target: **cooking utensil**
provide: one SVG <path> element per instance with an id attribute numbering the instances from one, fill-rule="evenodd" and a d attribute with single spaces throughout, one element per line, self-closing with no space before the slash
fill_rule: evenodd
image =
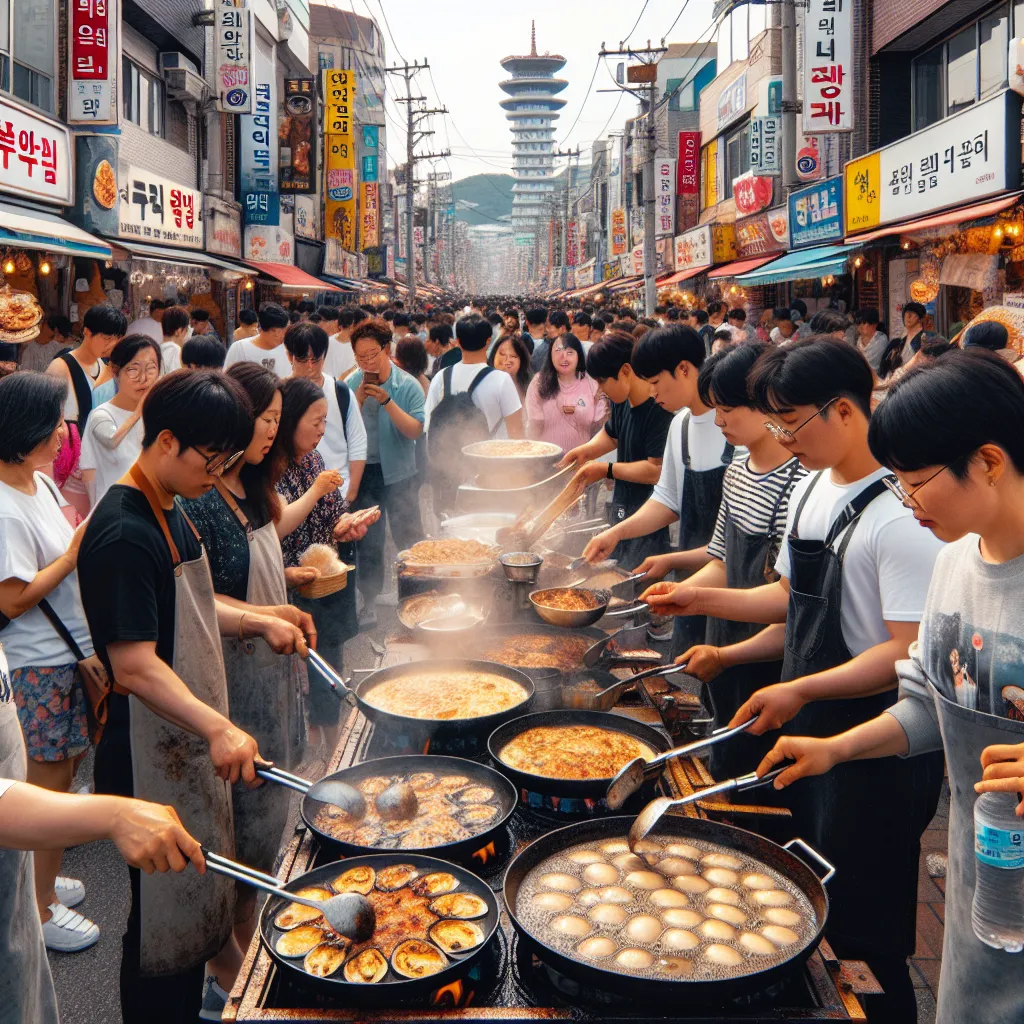
<path id="1" fill-rule="evenodd" d="M 535 681 L 573 672 L 580 668 L 584 652 L 597 640 L 606 635 L 595 627 L 568 630 L 539 623 L 528 622 L 521 624 L 489 625 L 472 631 L 459 638 L 459 652 L 462 656 L 484 658 L 495 662 L 506 656 L 512 662 L 516 655 L 529 656 L 539 664 L 517 667 Z"/>
<path id="2" fill-rule="evenodd" d="M 498 543 L 514 541 L 521 548 L 528 549 L 547 533 L 558 517 L 568 510 L 585 492 L 586 484 L 575 474 L 567 485 L 547 505 L 534 515 L 524 517 L 524 521 L 515 523 L 506 534 L 503 530 L 498 532 Z"/>
<path id="3" fill-rule="evenodd" d="M 605 634 L 583 654 L 582 663 L 585 668 L 602 668 L 625 667 L 632 665 L 646 667 L 662 661 L 662 656 L 658 651 L 651 648 L 647 635 L 646 623 L 625 627 L 611 634 Z"/>
<path id="4" fill-rule="evenodd" d="M 483 880 L 466 869 L 436 858 L 402 851 L 367 856 L 359 856 L 320 866 L 293 879 L 283 886 L 279 881 L 276 896 L 267 900 L 259 919 L 260 937 L 270 956 L 292 981 L 341 1001 L 341 1005 L 378 1006 L 393 1006 L 399 1001 L 426 995 L 467 975 L 491 942 L 499 925 L 499 906 L 497 897 Z M 371 984 L 347 982 L 341 969 L 326 978 L 309 975 L 303 968 L 303 958 L 287 958 L 277 951 L 277 942 L 284 933 L 274 923 L 275 916 L 291 901 L 296 890 L 313 886 L 327 886 L 340 875 L 354 867 L 367 866 L 378 872 L 397 863 L 413 865 L 421 875 L 437 872 L 451 873 L 458 882 L 457 892 L 476 895 L 486 902 L 487 914 L 474 920 L 484 933 L 483 942 L 464 953 L 446 953 L 449 965 L 438 972 L 423 978 L 409 979 L 400 976 L 390 969 L 382 981 Z"/>
<path id="5" fill-rule="evenodd" d="M 754 968 L 748 973 L 713 980 L 665 979 L 622 974 L 600 967 L 600 961 L 580 961 L 551 947 L 527 926 L 526 917 L 520 917 L 516 901 L 525 876 L 534 868 L 562 850 L 587 842 L 625 838 L 633 819 L 627 817 L 602 817 L 580 822 L 547 833 L 520 852 L 511 862 L 504 877 L 503 892 L 507 913 L 521 940 L 544 962 L 583 985 L 631 997 L 640 1007 L 697 1003 L 718 1005 L 755 991 L 762 991 L 795 975 L 817 947 L 827 921 L 829 901 L 824 885 L 834 869 L 803 841 L 796 838 L 783 847 L 757 835 L 724 823 L 669 815 L 661 820 L 657 835 L 674 839 L 703 841 L 748 857 L 783 875 L 808 898 L 816 920 L 799 942 L 787 948 L 790 956 L 763 969 Z M 823 868 L 823 879 L 792 851 L 798 850 Z"/>
<path id="6" fill-rule="evenodd" d="M 539 571 L 544 560 L 542 556 L 528 551 L 505 552 L 498 558 L 509 582 L 535 583 Z M 529 561 L 524 560 L 528 557 Z"/>
<path id="7" fill-rule="evenodd" d="M 271 765 L 257 769 L 256 774 L 265 780 L 280 784 L 304 795 L 309 795 L 312 800 L 337 806 L 354 818 L 363 818 L 366 812 L 366 803 L 363 794 L 343 781 L 332 777 L 324 778 L 315 783 Z"/>
<path id="8" fill-rule="evenodd" d="M 544 588 L 530 593 L 529 598 L 537 615 L 548 624 L 568 628 L 578 628 L 592 625 L 605 616 L 616 617 L 631 615 L 644 615 L 645 619 L 649 619 L 649 607 L 642 602 L 608 611 L 611 594 L 609 590 L 587 590 L 598 601 L 594 607 L 580 610 L 560 609 L 539 603 L 537 598 L 550 590 L 567 589 L 586 590 L 585 588 Z"/>
<path id="9" fill-rule="evenodd" d="M 376 923 L 376 915 L 373 907 L 364 895 L 350 892 L 332 896 L 329 900 L 318 900 L 305 896 L 291 895 L 288 900 L 320 911 L 329 926 L 336 932 L 355 942 L 363 942 L 372 936 Z M 272 895 L 279 895 L 284 888 L 283 883 L 276 878 L 204 849 L 203 853 L 209 869 L 219 874 L 229 877 Z"/>
<path id="10" fill-rule="evenodd" d="M 623 767 L 608 786 L 606 797 L 610 806 L 614 809 L 621 808 L 624 802 L 646 782 L 658 776 L 663 772 L 665 764 L 672 759 L 697 753 L 710 748 L 744 731 L 757 719 L 756 715 L 740 726 L 719 728 L 701 739 L 667 751 L 650 761 L 644 761 L 638 758 Z M 676 666 L 676 671 L 681 670 Z"/>
<path id="11" fill-rule="evenodd" d="M 442 593 L 438 591 L 430 591 L 425 594 L 415 594 L 403 600 L 398 607 L 398 618 L 406 628 L 418 633 L 456 632 L 482 624 L 487 620 L 486 612 L 480 604 L 455 593 Z M 436 605 L 436 612 L 431 612 L 428 618 L 421 619 L 412 614 L 417 604 L 421 603 L 424 598 L 430 598 Z"/>
<path id="12" fill-rule="evenodd" d="M 616 680 L 613 684 L 595 693 L 582 690 L 578 685 L 573 685 L 571 678 L 561 685 L 563 707 L 576 710 L 609 711 L 613 708 L 624 693 L 645 678 L 666 676 L 679 672 L 679 667 L 675 665 L 657 666 L 620 680 Z M 585 672 L 578 675 L 590 675 Z"/>

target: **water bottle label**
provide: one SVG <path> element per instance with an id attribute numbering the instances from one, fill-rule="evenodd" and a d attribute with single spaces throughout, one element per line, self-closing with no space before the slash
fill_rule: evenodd
<path id="1" fill-rule="evenodd" d="M 998 829 L 984 825 L 976 825 L 975 842 L 976 857 L 980 862 L 997 868 L 1008 869 L 1024 868 L 1024 831 Z"/>

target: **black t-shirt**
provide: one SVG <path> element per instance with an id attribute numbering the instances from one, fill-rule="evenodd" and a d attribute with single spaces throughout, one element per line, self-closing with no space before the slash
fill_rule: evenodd
<path id="1" fill-rule="evenodd" d="M 175 633 L 175 579 L 171 556 L 163 535 L 144 494 L 136 489 L 115 483 L 95 508 L 82 541 L 77 567 L 81 595 L 95 649 L 109 669 L 108 644 L 126 641 L 156 641 L 156 652 L 168 665 L 172 663 Z M 201 557 L 202 546 L 177 505 L 164 513 L 182 562 Z"/>
<path id="2" fill-rule="evenodd" d="M 462 352 L 458 347 L 454 347 L 444 352 L 439 358 L 434 372 L 437 373 L 451 365 L 459 363 L 462 358 Z"/>
<path id="3" fill-rule="evenodd" d="M 631 406 L 629 400 L 613 405 L 610 417 L 604 426 L 605 433 L 617 442 L 617 462 L 639 462 L 663 456 L 672 415 L 656 403 L 651 397 L 636 407 Z M 653 485 L 617 480 L 614 487 L 613 502 L 626 507 L 626 515 L 632 515 L 652 495 Z"/>

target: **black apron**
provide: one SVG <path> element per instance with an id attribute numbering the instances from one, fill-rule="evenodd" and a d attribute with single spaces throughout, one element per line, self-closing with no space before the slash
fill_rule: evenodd
<path id="1" fill-rule="evenodd" d="M 667 553 L 671 546 L 668 526 L 649 534 L 620 541 L 613 550 L 610 557 L 616 560 L 620 568 L 632 570 L 639 566 L 647 557 Z M 646 499 L 634 506 L 634 503 L 609 502 L 606 511 L 608 524 L 613 527 L 633 515 L 645 503 Z"/>
<path id="2" fill-rule="evenodd" d="M 905 958 L 914 952 L 920 836 L 935 813 L 943 774 L 943 758 L 939 753 L 904 759 L 895 756 L 842 763 L 824 775 L 802 780 L 786 790 L 786 804 L 793 813 L 793 829 L 836 866 L 836 877 L 829 883 L 830 909 L 826 935 L 841 957 L 870 960 L 879 957 Z M 843 559 L 865 508 L 886 489 L 881 479 L 869 484 L 839 513 L 824 541 L 799 538 L 799 522 L 805 505 L 821 476 L 818 472 L 797 508 L 793 531 L 787 539 L 790 552 L 790 591 L 782 681 L 787 681 L 833 668 L 853 658 L 842 634 Z M 897 689 L 866 697 L 816 702 L 806 705 L 782 731 L 793 736 L 834 736 L 875 717 L 896 701 Z M 845 530 L 837 552 L 831 546 Z"/>
<path id="3" fill-rule="evenodd" d="M 695 471 L 691 469 L 688 435 L 692 414 L 688 412 L 682 424 L 681 435 L 681 456 L 684 469 L 679 518 L 679 551 L 686 551 L 704 546 L 711 540 L 721 501 L 725 470 L 732 459 L 736 448 L 727 442 L 722 450 L 721 465 L 709 470 Z M 705 616 L 678 616 L 673 619 L 672 658 L 677 657 L 693 646 L 705 642 L 707 620 Z"/>

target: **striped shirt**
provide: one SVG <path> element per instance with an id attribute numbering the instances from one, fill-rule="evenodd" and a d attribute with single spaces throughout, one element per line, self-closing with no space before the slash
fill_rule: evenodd
<path id="1" fill-rule="evenodd" d="M 723 495 L 712 538 L 708 545 L 708 555 L 722 561 L 726 560 L 725 526 L 727 518 L 742 532 L 753 535 L 768 535 L 774 519 L 775 535 L 781 541 L 784 537 L 789 498 L 795 483 L 808 474 L 794 458 L 765 474 L 754 473 L 749 466 L 749 454 L 739 452 L 726 470 L 723 485 Z"/>

